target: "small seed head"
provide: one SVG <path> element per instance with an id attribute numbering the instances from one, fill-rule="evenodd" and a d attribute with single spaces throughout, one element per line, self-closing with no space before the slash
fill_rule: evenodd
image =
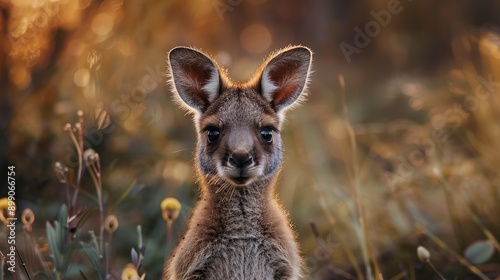
<path id="1" fill-rule="evenodd" d="M 179 213 L 181 209 L 181 205 L 179 201 L 175 198 L 169 197 L 170 198 L 165 198 L 161 203 L 162 214 L 165 221 L 170 222 L 171 222 L 175 221 L 178 217 Z"/>
<path id="2" fill-rule="evenodd" d="M 7 209 L 8 207 L 8 198 L 4 197 L 6 198 L 1 198 L 0 201 L 0 209 Z"/>
<path id="3" fill-rule="evenodd" d="M 83 155 L 85 162 L 87 166 L 92 165 L 95 159 L 96 154 L 95 150 L 91 149 L 86 149 Z"/>
<path id="4" fill-rule="evenodd" d="M 34 222 L 35 218 L 35 214 L 34 213 L 30 208 L 26 208 L 22 213 L 21 219 L 23 224 L 26 225 L 30 225 Z"/>
<path id="5" fill-rule="evenodd" d="M 10 200 L 6 197 L 0 199 L 0 221 L 1 221 L 6 224 L 7 224 L 10 222 L 6 219 L 13 216 L 8 213 L 12 213 L 16 211 L 16 205 L 14 201 L 8 201 Z M 9 208 L 10 206 L 10 210 Z"/>
<path id="6" fill-rule="evenodd" d="M 60 183 L 66 183 L 67 181 L 67 175 L 68 169 L 65 165 L 64 167 L 60 162 L 55 162 L 53 167 L 57 177 Z"/>
<path id="7" fill-rule="evenodd" d="M 420 260 L 420 261 L 424 262 L 428 262 L 430 259 L 430 253 L 426 248 L 422 246 L 418 246 L 417 251 L 417 255 Z"/>
<path id="8" fill-rule="evenodd" d="M 434 175 L 438 176 L 441 175 L 441 170 L 437 167 L 433 167 L 432 170 L 434 174 Z"/>
<path id="9" fill-rule="evenodd" d="M 104 225 L 107 232 L 112 233 L 118 229 L 119 223 L 117 217 L 114 215 L 109 215 L 105 220 Z"/>
<path id="10" fill-rule="evenodd" d="M 127 264 L 122 272 L 121 279 L 122 280 L 140 280 L 137 270 L 133 264 L 129 263 L 130 264 Z"/>

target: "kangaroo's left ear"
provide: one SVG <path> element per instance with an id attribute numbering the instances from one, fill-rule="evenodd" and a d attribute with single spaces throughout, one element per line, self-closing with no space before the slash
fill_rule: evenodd
<path id="1" fill-rule="evenodd" d="M 301 46 L 293 46 L 279 51 L 272 55 L 264 64 L 260 81 L 261 94 L 265 99 L 269 101 L 274 110 L 278 113 L 291 106 L 299 100 L 307 86 L 312 60 L 312 52 L 309 48 Z"/>

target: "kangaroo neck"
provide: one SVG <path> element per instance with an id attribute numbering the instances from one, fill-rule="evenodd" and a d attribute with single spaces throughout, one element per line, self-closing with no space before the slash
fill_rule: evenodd
<path id="1" fill-rule="evenodd" d="M 272 190 L 270 183 L 266 183 L 254 184 L 242 187 L 227 187 L 217 192 L 216 190 L 220 188 L 220 185 L 208 185 L 205 195 L 203 199 L 205 206 L 203 211 L 208 219 L 213 223 L 211 228 L 215 233 L 224 235 L 229 238 L 257 238 L 262 232 L 262 224 L 268 215 L 267 210 L 272 198 L 271 194 Z"/>

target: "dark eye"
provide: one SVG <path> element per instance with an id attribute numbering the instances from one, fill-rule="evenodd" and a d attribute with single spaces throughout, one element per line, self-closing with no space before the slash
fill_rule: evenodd
<path id="1" fill-rule="evenodd" d="M 268 128 L 262 128 L 260 132 L 260 135 L 263 140 L 268 143 L 272 143 L 272 129 Z"/>
<path id="2" fill-rule="evenodd" d="M 214 127 L 211 127 L 207 129 L 207 138 L 209 143 L 212 143 L 218 140 L 220 135 L 220 133 L 219 129 Z"/>

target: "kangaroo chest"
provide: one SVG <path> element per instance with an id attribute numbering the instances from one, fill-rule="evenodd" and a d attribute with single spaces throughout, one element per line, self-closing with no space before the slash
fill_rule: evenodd
<path id="1" fill-rule="evenodd" d="M 286 249 L 282 247 L 280 240 L 276 238 L 275 231 L 277 230 L 269 220 L 269 215 L 266 211 L 265 202 L 259 197 L 254 197 L 246 190 L 236 190 L 231 200 L 227 198 L 223 201 L 211 202 L 213 209 L 205 209 L 209 223 L 207 223 L 200 240 L 204 245 L 201 253 L 204 259 L 196 269 L 205 274 L 207 279 L 287 279 L 286 275 L 290 269 L 290 264 L 286 257 Z"/>
<path id="2" fill-rule="evenodd" d="M 255 238 L 227 239 L 222 238 L 211 243 L 204 251 L 205 261 L 204 265 L 198 268 L 207 279 L 221 279 L 242 280 L 265 279 L 285 279 L 290 265 L 282 252 L 276 245 L 264 239 Z"/>

